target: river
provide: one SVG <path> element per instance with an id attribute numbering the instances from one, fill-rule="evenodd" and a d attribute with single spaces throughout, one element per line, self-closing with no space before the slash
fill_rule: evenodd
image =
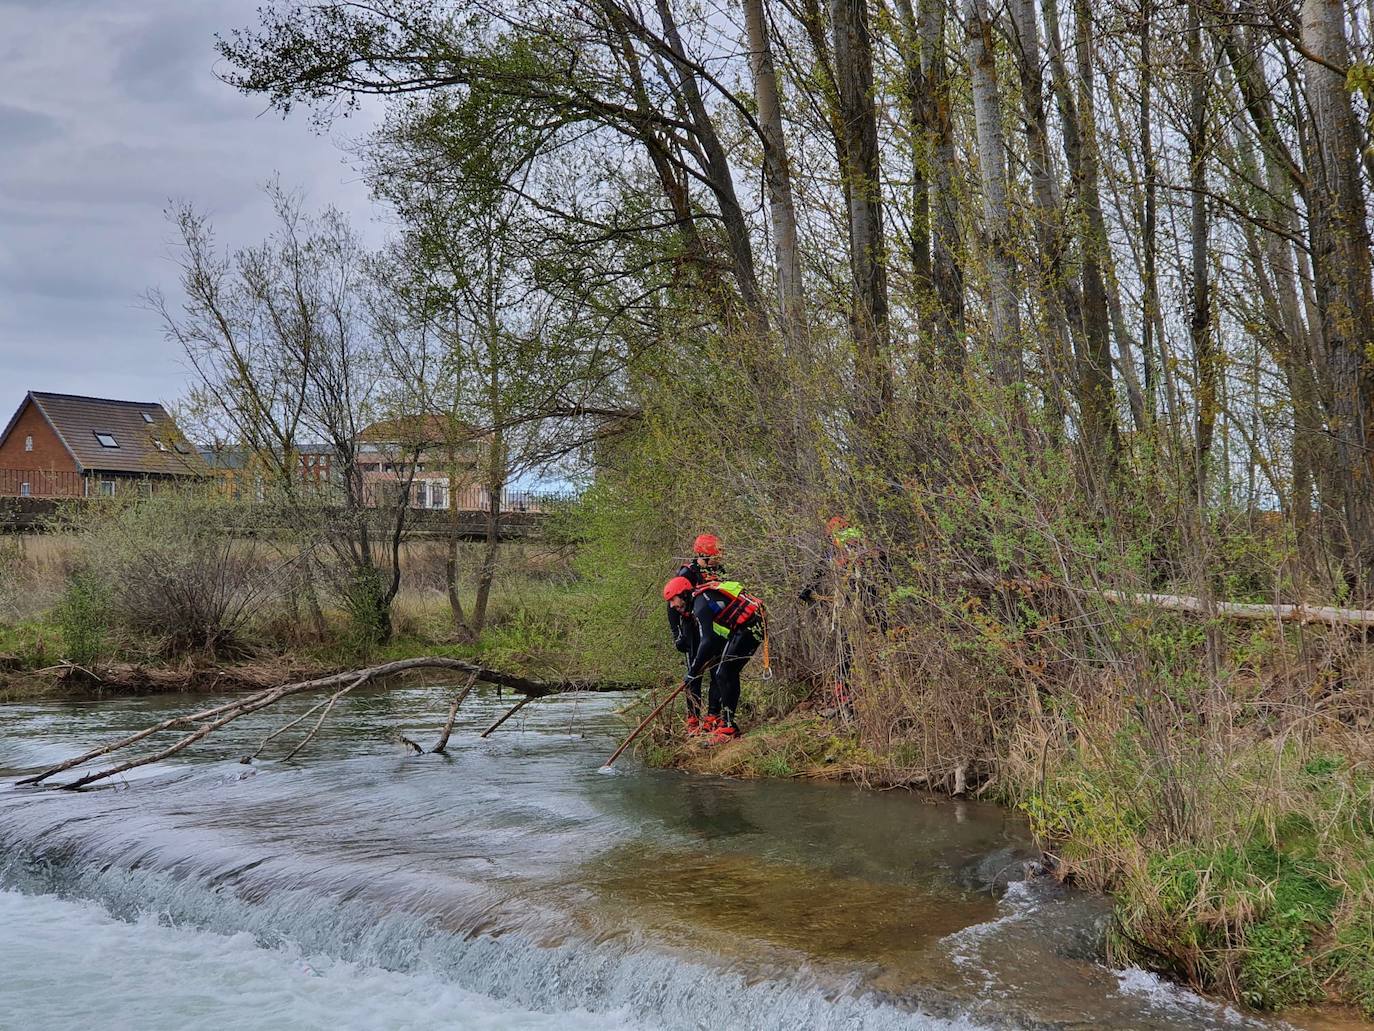
<path id="1" fill-rule="evenodd" d="M 341 701 L 319 739 L 294 762 L 237 763 L 269 729 L 312 704 L 302 697 L 237 722 L 181 756 L 85 793 L 13 787 L 13 777 L 206 701 L 202 696 L 0 705 L 0 1028 L 28 1031 L 277 1028 L 847 1028 L 1226 1028 L 1271 1026 L 1134 970 L 1112 971 L 1098 961 L 1106 904 L 1043 879 L 1019 880 L 1030 845 L 1024 823 L 998 806 L 836 785 L 715 779 L 647 769 L 627 757 L 612 775 L 597 770 L 625 725 L 614 713 L 623 696 L 564 696 L 534 702 L 486 741 L 475 736 L 511 700 L 488 693 L 469 697 L 447 755 L 412 755 L 391 739 L 396 730 L 429 744 L 447 707 L 439 687 L 359 692 Z"/>

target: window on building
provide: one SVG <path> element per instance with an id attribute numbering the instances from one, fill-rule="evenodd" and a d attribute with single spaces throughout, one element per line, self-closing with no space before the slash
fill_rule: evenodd
<path id="1" fill-rule="evenodd" d="M 435 509 L 446 509 L 448 506 L 448 484 L 438 481 L 434 481 L 430 483 L 430 493 L 431 507 Z"/>
<path id="2" fill-rule="evenodd" d="M 93 431 L 96 439 L 101 446 L 107 448 L 118 448 L 119 445 L 114 436 L 109 433 L 97 431 Z"/>
<path id="3" fill-rule="evenodd" d="M 24 450 L 27 452 L 33 452 L 33 439 L 32 435 L 26 435 L 25 439 Z"/>
<path id="4" fill-rule="evenodd" d="M 114 480 L 102 480 L 100 483 L 100 492 L 101 496 L 109 497 L 113 497 L 115 493 L 115 489 L 116 485 Z"/>
<path id="5" fill-rule="evenodd" d="M 31 497 L 31 488 L 30 483 L 26 481 L 21 483 L 20 488 L 20 497 Z"/>
<path id="6" fill-rule="evenodd" d="M 151 424 L 155 421 L 151 413 L 145 411 L 141 413 L 144 423 Z"/>
<path id="7" fill-rule="evenodd" d="M 422 509 L 428 507 L 428 483 L 422 480 L 415 483 L 415 506 Z"/>

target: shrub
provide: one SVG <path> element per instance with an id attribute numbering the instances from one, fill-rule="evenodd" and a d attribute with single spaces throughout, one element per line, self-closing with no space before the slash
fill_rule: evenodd
<path id="1" fill-rule="evenodd" d="M 199 650 L 215 657 L 244 650 L 245 634 L 252 620 L 277 596 L 289 564 L 270 553 L 269 546 L 252 537 L 240 508 L 221 499 L 197 494 L 167 491 L 97 515 L 83 529 L 83 567 L 74 583 L 84 584 L 71 603 L 79 608 L 95 603 L 80 592 L 99 592 L 110 627 L 162 657 Z"/>
<path id="2" fill-rule="evenodd" d="M 71 577 L 54 613 L 56 623 L 63 641 L 63 655 L 69 661 L 85 667 L 96 663 L 108 656 L 110 644 L 111 595 L 106 584 L 88 572 L 78 572 Z"/>

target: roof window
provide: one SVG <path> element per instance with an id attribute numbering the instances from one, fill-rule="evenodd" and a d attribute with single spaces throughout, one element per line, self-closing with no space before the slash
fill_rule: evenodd
<path id="1" fill-rule="evenodd" d="M 152 424 L 154 422 L 154 418 L 152 414 L 146 411 L 141 413 L 143 421 L 148 424 Z"/>
<path id="2" fill-rule="evenodd" d="M 107 448 L 118 448 L 119 444 L 113 435 L 105 432 L 93 431 L 96 439 L 101 446 Z"/>

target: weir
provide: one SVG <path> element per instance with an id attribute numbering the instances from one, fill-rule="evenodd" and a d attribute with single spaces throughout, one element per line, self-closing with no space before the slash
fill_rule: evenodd
<path id="1" fill-rule="evenodd" d="M 395 729 L 428 740 L 442 723 L 450 686 L 361 691 L 342 700 L 308 761 L 239 764 L 236 760 L 283 712 L 248 716 L 195 751 L 84 793 L 13 786 L 19 774 L 207 701 L 160 697 L 99 702 L 16 705 L 0 710 L 0 913 L 6 924 L 0 1011 L 24 1028 L 64 1027 L 63 1014 L 93 1016 L 140 991 L 159 1001 L 145 1028 L 196 1026 L 190 1018 L 245 1003 L 255 989 L 272 994 L 286 1024 L 320 1027 L 320 981 L 366 1010 L 388 1000 L 395 1025 L 427 1021 L 458 1027 L 812 1028 L 1233 1028 L 1263 1023 L 1164 984 L 1142 971 L 1114 972 L 1100 963 L 1105 904 L 1043 880 L 1019 881 L 1031 846 L 1022 822 L 997 806 L 835 785 L 729 781 L 646 769 L 627 759 L 609 777 L 596 770 L 626 726 L 614 713 L 625 697 L 564 694 L 525 708 L 489 740 L 456 732 L 447 754 L 414 756 L 386 740 Z M 109 944 L 89 960 L 118 990 L 83 1001 L 80 986 L 42 951 L 64 931 Z M 510 701 L 475 692 L 459 715 L 467 731 L 488 725 Z M 179 972 L 208 983 L 195 1009 L 172 989 Z M 224 988 L 213 961 L 221 954 L 243 971 L 238 995 Z"/>

